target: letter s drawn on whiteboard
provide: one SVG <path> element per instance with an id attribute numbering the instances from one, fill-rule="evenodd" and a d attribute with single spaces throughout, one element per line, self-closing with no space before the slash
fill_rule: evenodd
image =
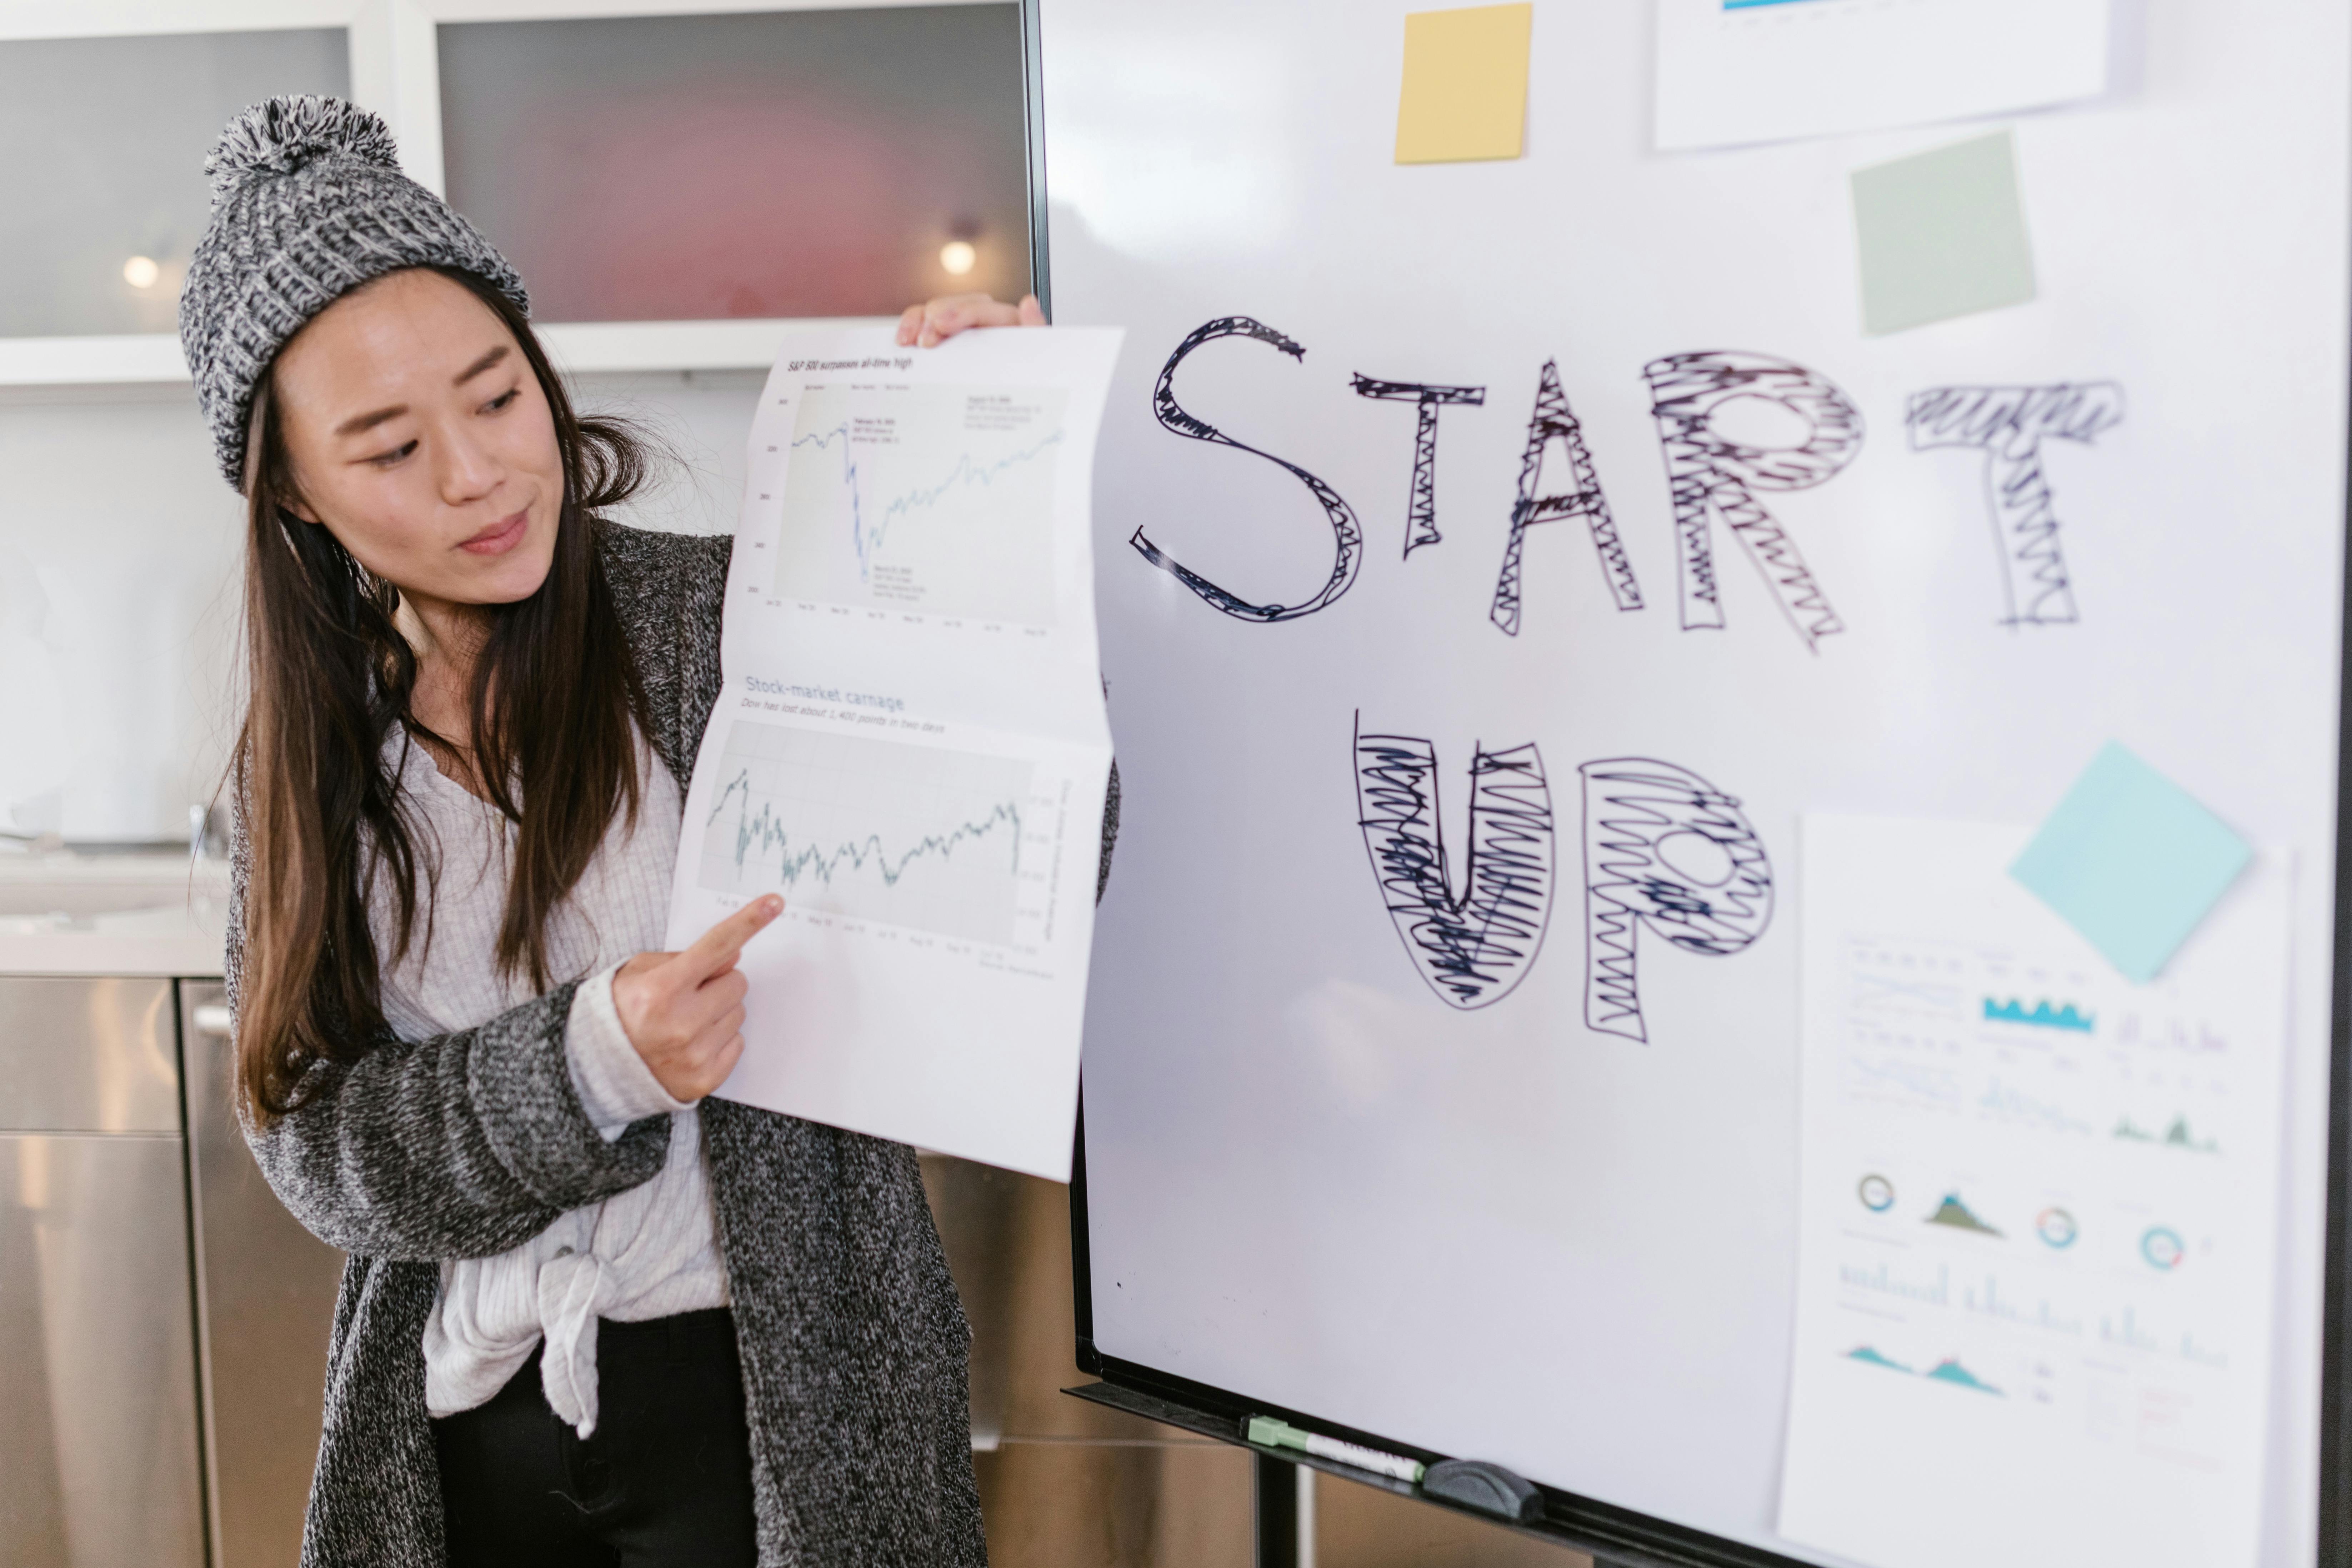
<path id="1" fill-rule="evenodd" d="M 1748 554 L 1809 650 L 1817 652 L 1819 638 L 1845 629 L 1792 538 L 1755 497 L 1758 490 L 1798 491 L 1827 482 L 1857 456 L 1864 438 L 1863 416 L 1839 388 L 1818 374 L 1790 362 L 1750 353 L 1712 352 L 1668 355 L 1644 367 L 1668 474 L 1681 564 L 1681 613 L 1685 630 L 1725 626 L 1709 514 L 1721 518 Z M 1811 427 L 1806 440 L 1793 447 L 1759 447 L 1728 437 L 1713 428 L 1717 409 L 1738 399 L 1759 399 L 1779 405 Z"/>
<path id="2" fill-rule="evenodd" d="M 1233 447 L 1275 463 L 1298 479 L 1322 509 L 1335 537 L 1335 559 L 1330 575 L 1317 595 L 1297 605 L 1251 603 L 1182 565 L 1152 543 L 1139 527 L 1130 539 L 1131 545 L 1153 565 L 1171 574 L 1213 607 L 1239 619 L 1266 624 L 1298 618 L 1328 606 L 1349 590 L 1360 563 L 1363 539 L 1358 521 L 1346 501 L 1322 479 L 1296 464 L 1233 438 L 1181 408 L 1172 392 L 1172 379 L 1179 365 L 1196 347 L 1221 337 L 1244 336 L 1267 344 L 1303 363 L 1303 346 L 1252 318 L 1238 316 L 1213 320 L 1187 335 L 1166 362 L 1157 380 L 1152 399 L 1154 415 L 1163 426 L 1181 437 Z"/>
<path id="3" fill-rule="evenodd" d="M 1360 826 L 1376 881 L 1401 939 L 1423 979 L 1448 1005 L 1465 1010 L 1489 1005 L 1510 993 L 1533 967 L 1544 940 L 1555 877 L 1554 829 L 1548 783 L 1539 753 L 1532 742 L 1499 752 L 1474 749 L 1464 887 L 1457 896 L 1441 824 L 1434 746 L 1424 738 L 1362 733 L 1359 713 L 1353 746 Z"/>
<path id="4" fill-rule="evenodd" d="M 2052 437 L 2088 445 L 2124 419 L 2124 389 L 2114 382 L 2021 386 L 1948 386 L 1917 393 L 1907 403 L 1906 424 L 1914 450 L 1958 447 L 1981 449 L 2007 610 L 2002 623 L 2009 626 L 2073 624 L 2078 619 L 2053 490 L 2042 471 L 2042 441 Z"/>
<path id="5" fill-rule="evenodd" d="M 1587 944 L 1586 1020 L 1590 1029 L 1647 1041 L 1638 987 L 1637 942 L 1643 923 L 1673 945 L 1701 956 L 1724 956 L 1742 951 L 1764 933 L 1773 911 L 1773 882 L 1768 854 L 1737 800 L 1685 768 L 1653 759 L 1618 757 L 1582 764 Z"/>

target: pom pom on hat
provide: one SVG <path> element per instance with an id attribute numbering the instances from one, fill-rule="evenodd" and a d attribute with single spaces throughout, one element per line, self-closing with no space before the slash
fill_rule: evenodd
<path id="1" fill-rule="evenodd" d="M 246 110 L 226 127 L 204 163 L 215 205 L 245 183 L 257 177 L 289 175 L 321 157 L 346 154 L 387 169 L 398 169 L 396 143 L 381 117 L 343 100 L 313 95 L 279 97 Z"/>

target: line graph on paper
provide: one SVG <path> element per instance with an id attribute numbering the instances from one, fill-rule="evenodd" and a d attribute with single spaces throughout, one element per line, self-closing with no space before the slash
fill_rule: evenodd
<path id="1" fill-rule="evenodd" d="M 818 384 L 802 391 L 783 483 L 773 587 L 778 597 L 1048 626 L 1055 620 L 1054 505 L 1066 397 L 1059 390 L 932 385 Z"/>
<path id="2" fill-rule="evenodd" d="M 739 721 L 726 742 L 704 826 L 698 885 L 722 893 L 781 892 L 790 910 L 827 912 L 975 942 L 1009 946 L 1014 939 L 1024 871 L 1034 879 L 1046 858 L 1024 847 L 1024 831 L 1036 837 L 1032 763 L 1020 760 Z"/>

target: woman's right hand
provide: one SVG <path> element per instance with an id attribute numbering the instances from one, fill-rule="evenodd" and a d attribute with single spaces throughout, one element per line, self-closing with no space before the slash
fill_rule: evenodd
<path id="1" fill-rule="evenodd" d="M 717 922 L 683 952 L 641 952 L 622 965 L 612 981 L 614 1005 L 628 1038 L 667 1093 L 681 1101 L 697 1101 L 719 1087 L 742 1052 L 743 1000 L 749 983 L 735 966 L 744 943 L 782 911 L 783 900 L 771 893 Z"/>
<path id="2" fill-rule="evenodd" d="M 933 347 L 965 331 L 976 328 L 1045 325 L 1044 313 L 1035 294 L 1025 295 L 1016 305 L 1000 301 L 981 291 L 939 297 L 908 308 L 901 315 L 896 340 L 900 346 Z"/>

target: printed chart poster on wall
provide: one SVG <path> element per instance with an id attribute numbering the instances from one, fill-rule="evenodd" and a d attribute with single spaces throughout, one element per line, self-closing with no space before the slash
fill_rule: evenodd
<path id="1" fill-rule="evenodd" d="M 1656 146 L 1678 149 L 1762 142 L 2011 112 L 2095 97 L 2106 87 L 2110 56 L 2108 0 L 1903 0 L 1898 4 L 1857 4 L 1851 0 L 1656 0 Z"/>
<path id="2" fill-rule="evenodd" d="M 1099 441 L 1094 552 L 1123 827 L 1094 949 L 1084 1076 L 1081 1344 L 1111 1382 L 1523 1473 L 1585 1541 L 1675 1562 L 2285 1568 L 2323 1560 L 2323 1419 L 2345 512 L 2349 19 L 2337 9 L 2073 5 L 1538 0 L 1518 156 L 1399 163 L 1407 6 L 1052 0 L 1040 17 L 1055 318 L 1128 329 Z M 1964 8 L 1977 30 L 1933 102 L 1675 130 L 1696 68 L 1717 73 L 1715 110 L 1786 104 L 1785 73 L 1931 35 Z"/>
<path id="3" fill-rule="evenodd" d="M 2278 864 L 2252 867 L 2155 983 L 2135 985 L 2009 875 L 2023 836 L 1984 825 L 1808 816 L 1801 828 L 1802 986 L 1801 1229 L 1795 1362 L 1780 1526 L 1790 1537 L 1889 1568 L 1956 1568 L 2035 1551 L 2055 1561 L 2179 1564 L 2255 1561 L 2273 1291 L 2288 878 Z M 1944 1489 L 1966 1475 L 1969 1506 L 1954 1510 Z M 2054 1478 L 2074 1495 L 2068 1507 L 2042 1506 Z"/>

